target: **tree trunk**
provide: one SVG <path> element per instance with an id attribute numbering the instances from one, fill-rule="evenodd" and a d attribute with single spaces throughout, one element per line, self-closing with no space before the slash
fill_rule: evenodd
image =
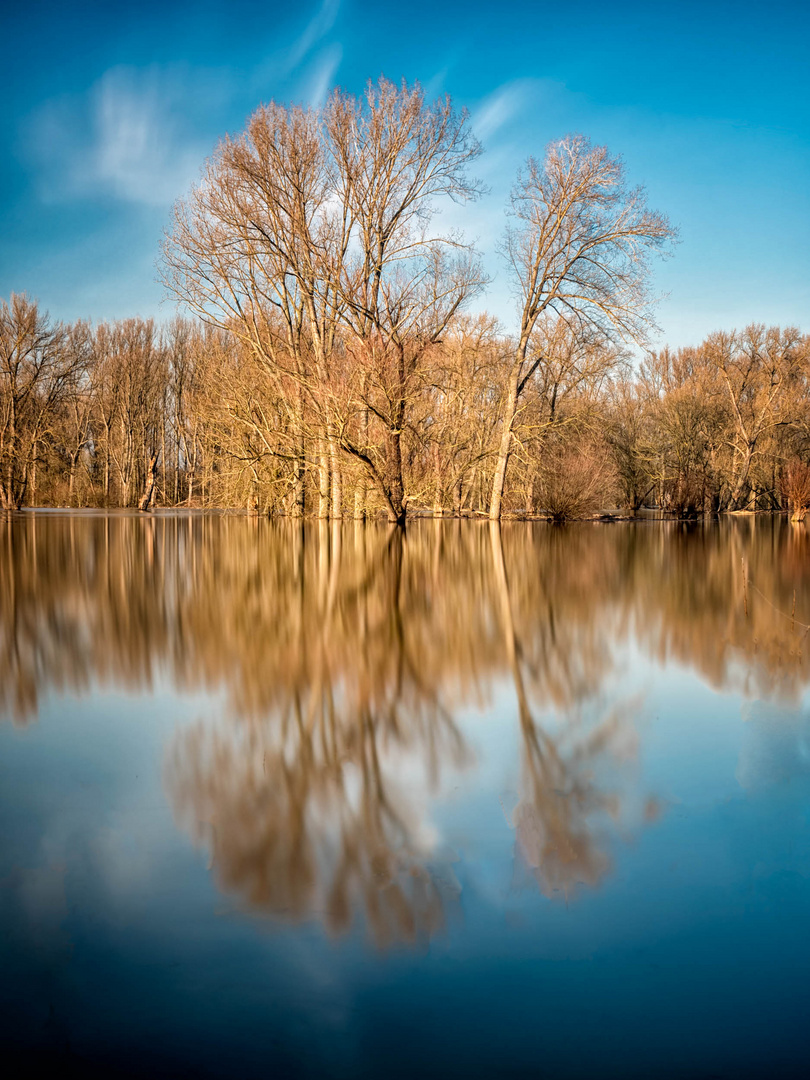
<path id="1" fill-rule="evenodd" d="M 297 455 L 293 465 L 293 485 L 291 509 L 291 518 L 302 518 L 305 513 L 305 489 L 304 485 L 305 471 L 305 451 L 303 438 L 301 438 L 297 450 Z"/>
<path id="2" fill-rule="evenodd" d="M 442 482 L 440 456 L 438 444 L 434 444 L 433 450 L 434 468 L 434 502 L 433 511 L 434 517 L 443 517 L 442 489 Z"/>
<path id="3" fill-rule="evenodd" d="M 75 476 L 77 465 L 77 456 L 72 455 L 71 459 L 69 475 L 69 490 L 68 497 L 69 505 L 73 506 L 73 501 L 75 481 Z"/>
<path id="4" fill-rule="evenodd" d="M 740 509 L 739 503 L 749 474 L 753 454 L 749 447 L 746 451 L 742 466 L 731 496 L 730 505 L 732 510 Z"/>
<path id="5" fill-rule="evenodd" d="M 152 501 L 156 484 L 159 456 L 159 452 L 152 455 L 150 462 L 145 491 L 139 503 L 138 508 L 141 511 L 146 512 L 150 509 L 150 505 Z"/>
<path id="6" fill-rule="evenodd" d="M 512 429 L 517 407 L 519 372 L 519 365 L 515 365 L 510 375 L 506 405 L 504 411 L 502 437 L 493 482 L 489 511 L 489 520 L 499 520 L 501 515 L 501 508 L 508 462 L 511 450 L 512 438 Z"/>
<path id="7" fill-rule="evenodd" d="M 330 516 L 334 519 L 340 519 L 342 515 L 342 479 L 339 466 L 337 441 L 331 433 L 329 439 L 329 452 L 331 475 L 331 511 Z"/>
<path id="8" fill-rule="evenodd" d="M 36 505 L 37 489 L 37 443 L 35 439 L 32 445 L 31 467 L 30 474 L 30 505 Z"/>
<path id="9" fill-rule="evenodd" d="M 296 458 L 293 465 L 293 487 L 291 513 L 292 518 L 301 518 L 305 516 L 306 493 L 305 488 L 306 466 L 306 444 L 303 432 L 303 407 L 301 386 L 297 384 L 295 393 L 294 414 L 294 421 L 298 434 L 296 438 Z"/>
<path id="10" fill-rule="evenodd" d="M 109 426 L 105 424 L 106 441 L 105 450 L 104 492 L 104 503 L 105 507 L 109 507 L 110 486 L 110 430 Z"/>
<path id="11" fill-rule="evenodd" d="M 319 499 L 318 518 L 323 520 L 329 518 L 329 461 L 326 447 L 326 443 L 323 438 L 319 438 L 318 442 L 319 450 Z"/>
<path id="12" fill-rule="evenodd" d="M 355 490 L 354 509 L 354 520 L 361 520 L 366 517 L 367 487 L 367 477 L 365 472 L 361 469 Z M 361 411 L 360 420 L 360 427 L 362 446 L 366 447 L 368 443 L 369 413 L 367 407 Z M 361 393 L 364 397 L 366 390 L 366 377 L 364 373 L 361 377 Z"/>
<path id="13" fill-rule="evenodd" d="M 402 469 L 401 442 L 401 430 L 397 428 L 390 428 L 386 433 L 386 450 L 385 473 L 386 500 L 388 505 L 388 521 L 400 525 L 405 523 L 406 515 Z"/>
<path id="14" fill-rule="evenodd" d="M 248 513 L 252 515 L 258 515 L 260 506 L 259 499 L 258 479 L 254 471 L 251 483 L 251 489 L 248 497 L 247 508 Z"/>

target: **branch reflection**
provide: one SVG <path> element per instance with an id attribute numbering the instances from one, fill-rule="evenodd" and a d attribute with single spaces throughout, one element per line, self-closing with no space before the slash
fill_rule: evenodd
<path id="1" fill-rule="evenodd" d="M 693 669 L 714 687 L 795 705 L 809 682 L 805 643 L 810 612 L 806 532 L 779 524 L 728 521 L 713 527 L 571 527 L 423 522 L 403 532 L 358 524 L 304 526 L 225 516 L 53 515 L 6 519 L 0 536 L 0 709 L 21 724 L 34 719 L 43 693 L 88 691 L 99 684 L 143 691 L 167 677 L 179 691 L 206 690 L 219 711 L 176 734 L 166 753 L 165 784 L 179 825 L 208 852 L 219 886 L 251 909 L 290 919 L 316 918 L 337 935 L 362 922 L 379 945 L 428 939 L 442 924 L 459 891 L 436 815 L 438 803 L 481 764 L 461 718 L 471 710 L 487 710 L 517 733 L 521 785 L 513 820 L 517 854 L 544 894 L 569 897 L 577 885 L 596 886 L 609 870 L 615 827 L 639 808 L 633 771 L 640 699 L 619 687 L 633 647 Z M 506 676 L 512 689 L 505 706 L 499 691 Z M 652 801 L 635 818 L 654 817 Z"/>

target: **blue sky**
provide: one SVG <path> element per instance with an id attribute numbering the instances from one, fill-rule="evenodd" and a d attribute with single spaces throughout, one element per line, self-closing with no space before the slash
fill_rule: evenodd
<path id="1" fill-rule="evenodd" d="M 465 215 L 467 233 L 478 240 L 494 280 L 482 302 L 510 329 L 514 324 L 508 284 L 495 252 L 507 193 L 521 160 L 568 132 L 581 132 L 625 158 L 630 181 L 646 185 L 651 206 L 666 212 L 681 231 L 674 258 L 656 267 L 655 288 L 666 295 L 658 311 L 662 343 L 695 343 L 713 329 L 738 327 L 753 321 L 810 328 L 810 3 L 591 3 L 545 6 L 509 0 L 499 4 L 422 1 L 395 6 L 356 0 L 308 0 L 298 5 L 252 0 L 142 3 L 119 9 L 106 2 L 32 2 L 1 16 L 5 49 L 0 117 L 0 297 L 25 290 L 59 319 L 170 316 L 154 266 L 172 203 L 186 192 L 222 133 L 238 131 L 261 100 L 318 102 L 335 84 L 358 93 L 369 78 L 419 79 L 429 94 L 447 93 L 469 112 L 486 151 L 476 170 L 491 192 Z"/>

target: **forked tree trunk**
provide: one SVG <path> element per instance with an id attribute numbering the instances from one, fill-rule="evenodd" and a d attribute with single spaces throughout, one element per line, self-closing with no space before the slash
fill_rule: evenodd
<path id="1" fill-rule="evenodd" d="M 747 449 L 745 455 L 740 471 L 731 496 L 730 505 L 732 510 L 740 509 L 739 504 L 749 476 L 753 453 L 750 449 Z"/>

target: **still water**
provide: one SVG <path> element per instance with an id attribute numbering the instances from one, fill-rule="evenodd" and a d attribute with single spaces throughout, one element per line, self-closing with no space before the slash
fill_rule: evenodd
<path id="1" fill-rule="evenodd" d="M 810 1048 L 810 536 L 781 521 L 732 520 L 689 527 L 651 522 L 567 527 L 417 522 L 404 535 L 376 526 L 288 526 L 239 516 L 30 513 L 0 520 L 0 1040 L 15 1077 L 47 1064 L 55 1074 L 227 1077 L 721 1077 L 806 1075 Z"/>

